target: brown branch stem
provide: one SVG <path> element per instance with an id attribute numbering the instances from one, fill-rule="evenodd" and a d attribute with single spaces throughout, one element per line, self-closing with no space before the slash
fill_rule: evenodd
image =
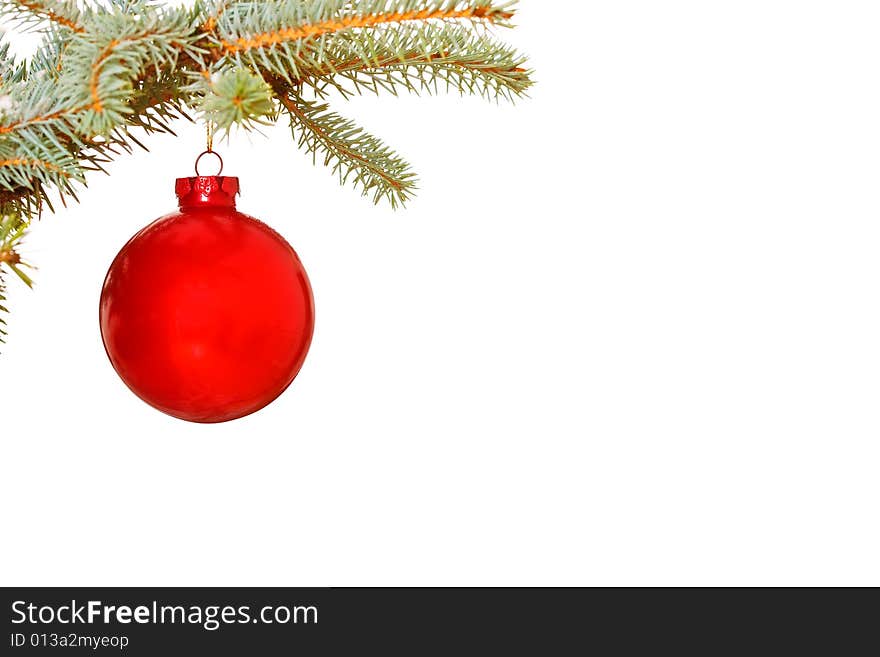
<path id="1" fill-rule="evenodd" d="M 38 1 L 30 0 L 15 0 L 15 2 L 29 10 L 33 13 L 44 16 L 45 18 L 58 24 L 68 28 L 77 33 L 82 33 L 86 30 L 82 26 L 70 19 L 58 14 Z"/>
<path id="2" fill-rule="evenodd" d="M 11 249 L 0 249 L 0 263 L 6 263 L 12 265 L 16 265 L 20 263 L 21 259 L 18 253 Z"/>
<path id="3" fill-rule="evenodd" d="M 465 19 L 495 22 L 499 19 L 506 20 L 513 16 L 513 12 L 496 10 L 488 7 L 479 7 L 456 10 L 446 9 L 380 13 L 358 16 L 348 16 L 333 20 L 329 20 L 276 30 L 247 37 L 241 37 L 234 41 L 220 40 L 225 54 L 231 54 L 256 48 L 323 35 L 348 29 L 374 27 L 385 24 L 429 20 L 458 20 Z"/>

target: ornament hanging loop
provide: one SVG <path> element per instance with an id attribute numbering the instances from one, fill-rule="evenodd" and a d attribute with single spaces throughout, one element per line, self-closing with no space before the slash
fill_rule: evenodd
<path id="1" fill-rule="evenodd" d="M 195 170 L 196 176 L 202 177 L 203 175 L 199 170 L 199 164 L 202 159 L 205 155 L 214 155 L 217 159 L 219 163 L 219 170 L 215 173 L 209 175 L 216 176 L 220 176 L 223 170 L 223 162 L 222 157 L 213 150 L 209 149 L 204 151 L 196 158 L 195 165 Z"/>
<path id="2" fill-rule="evenodd" d="M 219 170 L 212 176 L 220 176 L 223 169 L 223 161 L 220 155 L 213 151 L 214 123 L 209 118 L 206 122 L 206 150 L 201 153 L 197 158 L 195 162 L 195 170 L 196 176 L 201 177 L 202 175 L 199 170 L 199 164 L 201 160 L 205 155 L 210 154 L 214 155 L 217 159 L 219 163 Z"/>

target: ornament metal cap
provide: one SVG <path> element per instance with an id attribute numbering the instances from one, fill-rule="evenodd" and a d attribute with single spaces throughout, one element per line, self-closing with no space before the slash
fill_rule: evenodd
<path id="1" fill-rule="evenodd" d="M 176 179 L 175 190 L 181 208 L 201 206 L 208 206 L 235 207 L 235 197 L 239 192 L 239 177 L 217 176 L 196 176 Z"/>
<path id="2" fill-rule="evenodd" d="M 175 191 L 179 201 L 180 209 L 201 206 L 224 207 L 235 207 L 235 197 L 239 192 L 239 182 L 237 177 L 225 177 L 220 175 L 223 170 L 223 158 L 211 148 L 209 136 L 208 149 L 204 151 L 196 158 L 194 166 L 196 176 L 176 179 Z M 198 166 L 205 155 L 212 155 L 218 160 L 219 168 L 216 174 L 208 176 L 202 175 Z"/>

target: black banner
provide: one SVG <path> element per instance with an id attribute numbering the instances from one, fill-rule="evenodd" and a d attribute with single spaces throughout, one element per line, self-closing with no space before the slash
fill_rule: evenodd
<path id="1" fill-rule="evenodd" d="M 1 588 L 4 629 L 0 654 L 13 656 L 78 654 L 127 655 L 282 655 L 421 654 L 441 649 L 455 655 L 511 653 L 544 655 L 585 654 L 602 644 L 604 653 L 631 654 L 649 648 L 711 650 L 723 646 L 759 652 L 787 650 L 805 639 L 812 649 L 827 648 L 835 653 L 861 643 L 860 636 L 873 626 L 877 607 L 872 590 L 698 589 L 452 589 L 136 588 Z"/>

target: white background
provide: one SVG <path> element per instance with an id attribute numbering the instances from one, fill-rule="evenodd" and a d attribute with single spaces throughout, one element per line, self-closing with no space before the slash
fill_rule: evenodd
<path id="1" fill-rule="evenodd" d="M 179 137 L 150 137 L 151 152 L 120 158 L 108 176 L 93 175 L 79 205 L 46 217 L 32 229 L 24 254 L 39 266 L 33 293 L 10 280 L 10 337 L 0 361 L 0 572 L 6 585 L 537 585 L 880 584 L 878 509 L 880 445 L 880 192 L 880 47 L 877 2 L 700 1 L 526 2 L 506 39 L 530 54 L 538 82 L 529 101 L 499 106 L 474 98 L 367 97 L 336 106 L 405 154 L 421 175 L 420 195 L 404 213 L 370 205 L 296 150 L 285 125 L 220 146 L 229 172 L 243 180 L 239 208 L 269 222 L 294 245 L 310 274 L 317 302 L 317 334 L 308 361 L 291 390 L 263 412 L 229 424 L 204 427 L 167 418 L 136 399 L 117 378 L 103 353 L 97 323 L 97 299 L 107 265 L 130 235 L 174 206 L 173 177 L 187 175 L 204 142 L 202 128 L 179 124 Z"/>

